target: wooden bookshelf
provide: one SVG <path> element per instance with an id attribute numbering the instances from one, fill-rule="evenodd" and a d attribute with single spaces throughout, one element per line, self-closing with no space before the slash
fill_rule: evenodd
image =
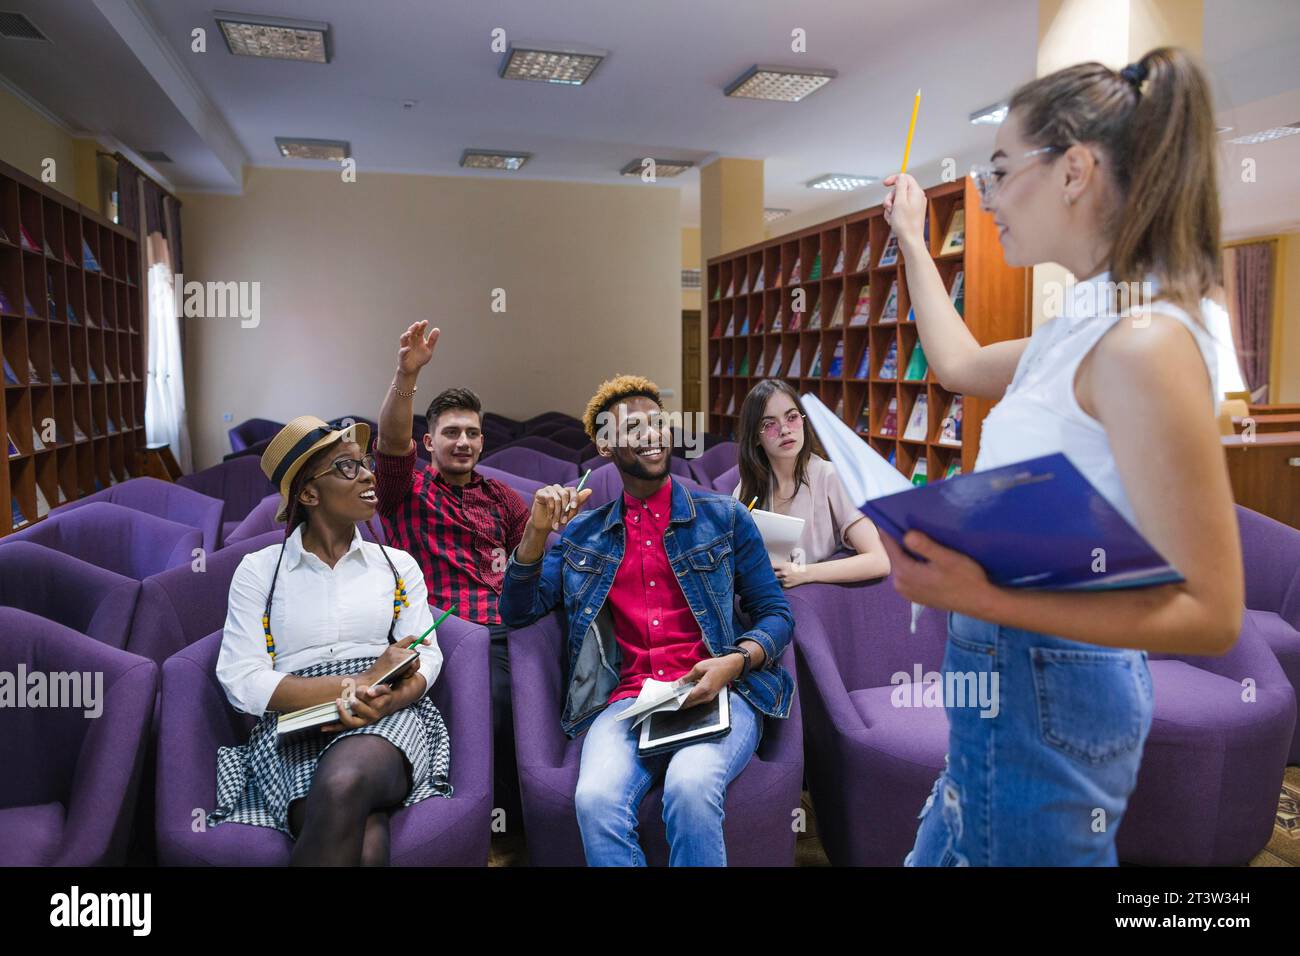
<path id="1" fill-rule="evenodd" d="M 901 253 L 896 263 L 882 262 L 890 231 L 880 205 L 708 260 L 706 288 L 710 409 L 708 430 L 735 438 L 741 404 L 751 388 L 763 378 L 783 378 L 800 393 L 813 393 L 909 478 L 919 458 L 925 458 L 928 480 L 941 479 L 955 463 L 966 473 L 974 469 L 981 422 L 993 403 L 962 396 L 962 441 L 955 445 L 941 441 L 941 423 L 955 394 L 942 388 L 931 370 L 915 381 L 903 379 L 919 337 L 915 323 L 907 321 L 910 307 Z M 965 323 L 982 344 L 1030 335 L 1030 270 L 1006 266 L 991 215 L 981 211 L 974 184 L 968 178 L 927 188 L 929 249 L 949 290 L 962 273 Z M 965 246 L 961 251 L 940 254 L 948 228 L 956 211 L 965 210 Z M 924 438 L 903 438 L 913 409 L 922 395 L 929 408 Z M 896 403 L 897 434 L 888 434 L 884 429 L 890 399 Z M 892 285 L 896 299 L 897 320 L 885 313 Z M 895 376 L 881 373 L 892 344 Z M 797 328 L 792 323 L 800 296 L 804 306 Z M 854 316 L 862 293 L 869 295 L 860 316 Z M 837 347 L 841 354 L 840 369 L 831 369 Z M 790 363 L 797 349 L 801 365 L 796 371 Z M 816 352 L 820 352 L 820 368 L 812 367 Z M 762 271 L 762 289 L 754 290 Z M 780 330 L 772 328 L 779 313 Z"/>
<path id="2" fill-rule="evenodd" d="M 4 401 L 0 409 L 0 431 L 7 437 L 5 467 L 0 470 L 0 499 L 7 504 L 0 514 L 0 537 L 42 519 L 48 510 L 132 476 L 145 442 L 144 290 L 141 281 L 140 249 L 134 232 L 118 226 L 26 174 L 0 162 L 0 356 L 4 361 Z M 99 268 L 88 268 L 83 250 L 88 248 Z"/>

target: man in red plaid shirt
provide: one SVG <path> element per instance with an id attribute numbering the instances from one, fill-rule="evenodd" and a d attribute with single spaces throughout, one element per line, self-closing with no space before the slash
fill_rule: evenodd
<path id="1" fill-rule="evenodd" d="M 412 324 L 400 337 L 397 370 L 381 409 L 375 452 L 379 512 L 388 543 L 413 555 L 425 574 L 429 603 L 443 610 L 455 603 L 457 617 L 487 626 L 491 634 L 491 680 L 494 730 L 495 806 L 506 810 L 507 827 L 523 818 L 519 807 L 510 695 L 506 633 L 497 607 L 508 556 L 521 541 L 530 510 L 521 496 L 507 485 L 474 470 L 483 449 L 481 402 L 470 389 L 448 388 L 435 397 L 427 410 L 428 432 L 422 439 L 433 460 L 429 468 L 417 459 L 412 430 L 413 401 L 419 371 L 431 360 L 440 332 L 423 321 Z"/>

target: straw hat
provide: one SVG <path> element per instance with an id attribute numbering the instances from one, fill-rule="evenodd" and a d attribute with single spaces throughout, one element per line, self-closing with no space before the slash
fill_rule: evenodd
<path id="1" fill-rule="evenodd" d="M 305 463 L 318 451 L 340 440 L 354 441 L 361 446 L 363 455 L 369 448 L 370 426 L 363 422 L 346 424 L 340 421 L 328 423 L 314 416 L 299 416 L 287 424 L 271 441 L 261 458 L 261 468 L 268 479 L 278 488 L 281 498 L 280 508 L 276 516 L 278 521 L 287 521 L 289 490 L 295 476 Z"/>

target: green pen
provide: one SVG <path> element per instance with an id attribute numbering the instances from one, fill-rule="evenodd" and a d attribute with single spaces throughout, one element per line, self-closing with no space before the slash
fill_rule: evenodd
<path id="1" fill-rule="evenodd" d="M 592 469 L 588 468 L 585 474 L 583 475 L 575 489 L 574 500 L 567 506 L 566 510 L 571 510 L 576 503 L 577 496 L 582 491 L 587 479 L 591 473 Z"/>
<path id="2" fill-rule="evenodd" d="M 449 616 L 454 613 L 456 606 L 454 602 L 447 610 L 443 612 L 433 624 L 415 641 L 409 647 L 412 649 L 422 643 L 427 637 L 432 632 Z"/>

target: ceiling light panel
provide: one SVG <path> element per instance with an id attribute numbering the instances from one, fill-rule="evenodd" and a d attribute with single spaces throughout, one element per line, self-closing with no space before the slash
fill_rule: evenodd
<path id="1" fill-rule="evenodd" d="M 466 149 L 462 154 L 459 165 L 464 168 L 487 169 L 513 171 L 520 169 L 531 157 L 532 153 Z"/>
<path id="2" fill-rule="evenodd" d="M 230 52 L 235 55 L 324 63 L 329 62 L 331 55 L 330 24 L 322 22 L 290 20 L 232 13 L 218 12 L 214 15 Z"/>
<path id="3" fill-rule="evenodd" d="M 606 51 L 587 48 L 569 47 L 516 46 L 512 45 L 504 57 L 499 71 L 501 78 L 538 81 L 561 85 L 580 86 L 586 83 L 606 56 Z"/>
<path id="4" fill-rule="evenodd" d="M 351 156 L 350 144 L 346 141 L 276 137 L 276 145 L 281 155 L 286 158 L 337 162 Z"/>
<path id="5" fill-rule="evenodd" d="M 807 188 L 837 191 L 852 191 L 866 186 L 878 181 L 877 177 L 853 174 L 828 174 L 806 182 Z"/>
<path id="6" fill-rule="evenodd" d="M 764 66 L 754 65 L 724 89 L 727 96 L 761 99 L 784 102 L 798 102 L 822 87 L 837 75 L 835 71 L 786 68 L 777 66 Z"/>
<path id="7" fill-rule="evenodd" d="M 690 161 L 663 159 L 652 159 L 654 178 L 668 178 L 677 176 L 692 168 L 694 164 Z M 620 171 L 621 175 L 628 176 L 641 176 L 647 169 L 646 158 L 631 160 Z"/>
<path id="8" fill-rule="evenodd" d="M 1300 133 L 1300 122 L 1284 126 L 1267 129 L 1230 139 L 1228 142 L 1240 145 L 1252 145 L 1291 136 Z"/>

